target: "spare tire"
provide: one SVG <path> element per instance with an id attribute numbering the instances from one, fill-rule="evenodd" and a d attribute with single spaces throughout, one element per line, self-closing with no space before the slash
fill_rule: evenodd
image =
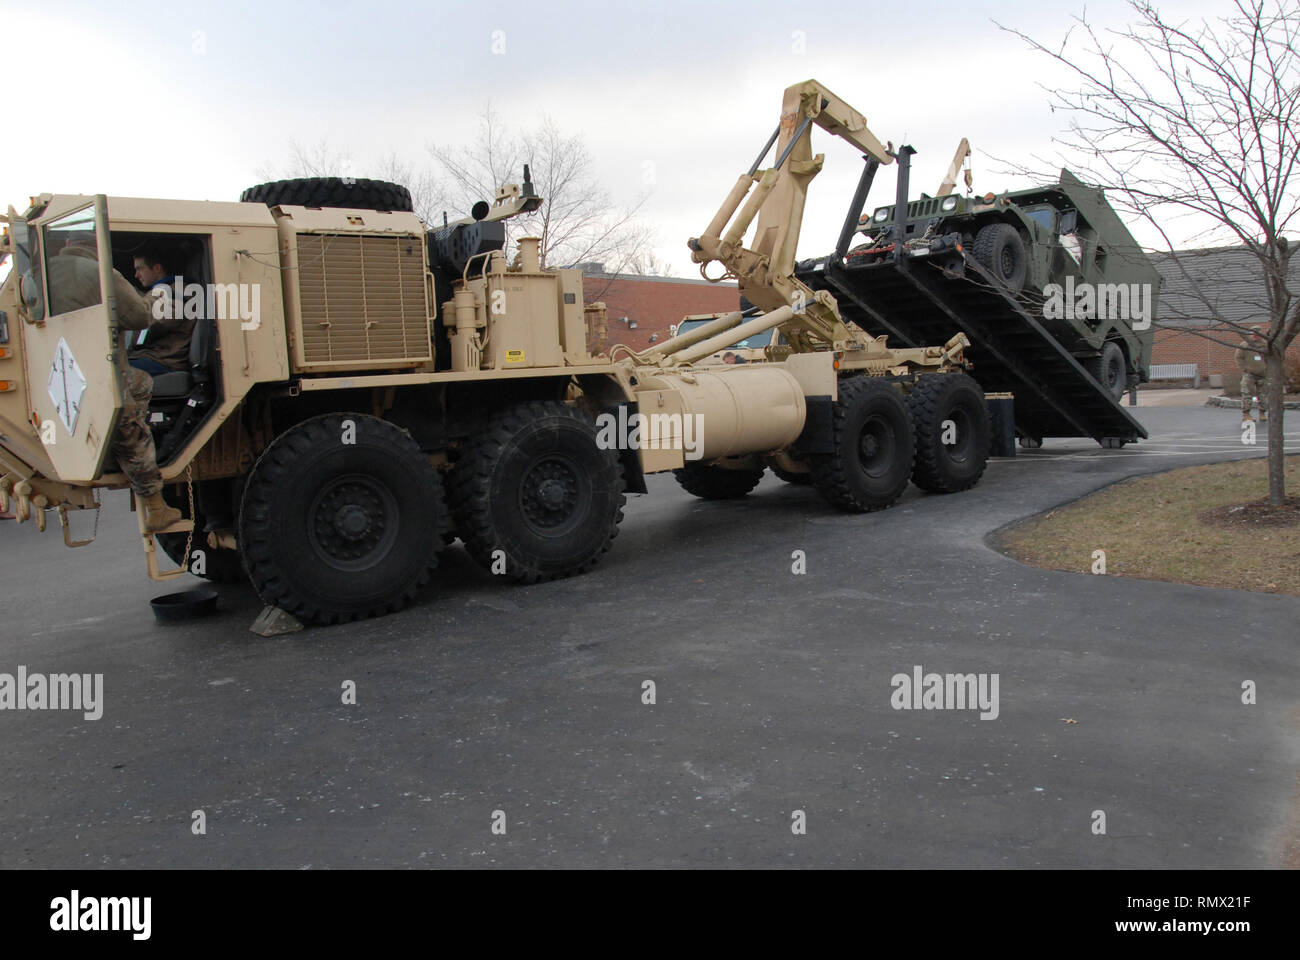
<path id="1" fill-rule="evenodd" d="M 240 202 L 262 202 L 269 206 L 285 204 L 324 208 L 341 208 L 404 212 L 413 212 L 412 196 L 406 187 L 390 182 L 367 179 L 324 177 L 273 181 L 250 187 L 240 194 Z"/>

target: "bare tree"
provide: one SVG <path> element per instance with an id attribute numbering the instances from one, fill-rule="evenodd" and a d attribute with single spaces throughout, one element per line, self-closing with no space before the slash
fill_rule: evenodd
<path id="1" fill-rule="evenodd" d="M 413 163 L 401 160 L 394 151 L 374 164 L 374 179 L 380 179 L 406 186 L 411 194 L 413 211 L 426 225 L 435 226 L 441 223 L 441 212 L 446 205 L 442 187 L 432 169 L 418 167 Z"/>
<path id="2" fill-rule="evenodd" d="M 658 258 L 648 246 L 638 255 L 633 257 L 627 265 L 626 272 L 636 276 L 660 276 L 667 277 L 672 276 L 672 264 Z"/>
<path id="3" fill-rule="evenodd" d="M 1052 109 L 1070 114 L 1069 131 L 1055 140 L 1083 178 L 1107 188 L 1116 207 L 1150 224 L 1164 241 L 1169 262 L 1187 277 L 1210 328 L 1188 328 L 1192 333 L 1235 347 L 1239 338 L 1256 331 L 1251 324 L 1221 315 L 1218 298 L 1196 282 L 1196 258 L 1181 256 L 1170 234 L 1178 228 L 1184 241 L 1238 243 L 1257 260 L 1260 270 L 1259 319 L 1265 326 L 1269 417 L 1269 502 L 1275 506 L 1285 502 L 1283 404 L 1285 351 L 1300 330 L 1300 299 L 1292 285 L 1290 263 L 1296 247 L 1285 238 L 1300 211 L 1300 177 L 1296 176 L 1300 129 L 1300 65 L 1295 44 L 1300 33 L 1300 7 L 1292 0 L 1234 0 L 1231 14 L 1213 21 L 1172 20 L 1145 0 L 1131 0 L 1136 22 L 1118 30 L 1097 31 L 1083 15 L 1058 46 L 1049 47 L 1018 30 L 998 25 L 1063 66 L 1074 76 L 1075 87 L 1046 87 Z"/>
<path id="4" fill-rule="evenodd" d="M 478 138 L 467 145 L 430 147 L 449 185 L 448 195 L 457 209 L 468 210 L 476 200 L 491 199 L 500 184 L 520 181 L 525 163 L 529 165 L 536 191 L 546 201 L 538 211 L 506 222 L 508 245 L 519 236 L 540 236 L 542 263 L 552 265 L 603 262 L 607 274 L 620 274 L 645 256 L 653 236 L 637 217 L 648 196 L 642 193 L 630 207 L 618 208 L 600 181 L 592 158 L 581 136 L 565 134 L 548 118 L 535 129 L 517 134 L 508 129 L 489 105 L 480 116 Z"/>
<path id="5" fill-rule="evenodd" d="M 479 118 L 478 137 L 471 144 L 455 147 L 431 146 L 427 148 L 445 174 L 448 182 L 447 200 L 450 219 L 456 219 L 467 214 L 475 202 L 493 199 L 497 187 L 509 182 L 521 182 L 523 164 L 528 162 L 521 140 L 507 131 L 498 116 L 489 104 Z M 507 238 L 513 240 L 508 229 Z"/>

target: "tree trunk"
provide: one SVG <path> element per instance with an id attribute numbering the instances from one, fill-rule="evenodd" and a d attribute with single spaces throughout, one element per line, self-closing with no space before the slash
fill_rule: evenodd
<path id="1" fill-rule="evenodd" d="M 1268 437 L 1268 468 L 1269 504 L 1279 506 L 1285 502 L 1284 415 L 1284 391 L 1285 385 L 1284 354 L 1275 349 L 1269 352 L 1267 359 L 1268 377 L 1267 389 Z"/>

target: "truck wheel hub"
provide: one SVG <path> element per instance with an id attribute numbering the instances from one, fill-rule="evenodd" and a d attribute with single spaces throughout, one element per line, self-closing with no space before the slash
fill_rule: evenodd
<path id="1" fill-rule="evenodd" d="M 953 462 L 964 463 L 974 452 L 974 428 L 970 418 L 963 409 L 952 409 L 945 419 L 952 421 L 952 427 L 955 435 L 952 443 L 944 443 L 944 447 Z"/>
<path id="2" fill-rule="evenodd" d="M 887 471 L 892 460 L 892 431 L 882 419 L 874 418 L 865 423 L 859 439 L 858 450 L 860 462 L 864 470 L 869 476 L 876 477 Z"/>
<path id="3" fill-rule="evenodd" d="M 555 526 L 570 517 L 579 498 L 578 477 L 569 464 L 555 459 L 548 459 L 535 464 L 525 476 L 522 492 L 522 506 L 528 520 L 543 527 Z"/>
<path id="4" fill-rule="evenodd" d="M 394 538 L 395 528 L 389 521 L 395 514 L 395 505 L 387 491 L 359 478 L 345 478 L 334 482 L 319 494 L 310 513 L 311 539 L 319 554 L 343 569 L 356 562 L 364 562 L 378 553 L 383 554 Z"/>
<path id="5" fill-rule="evenodd" d="M 342 536 L 353 540 L 360 539 L 368 529 L 370 525 L 370 518 L 367 512 L 359 506 L 354 504 L 349 504 L 340 509 L 335 518 L 335 527 Z"/>

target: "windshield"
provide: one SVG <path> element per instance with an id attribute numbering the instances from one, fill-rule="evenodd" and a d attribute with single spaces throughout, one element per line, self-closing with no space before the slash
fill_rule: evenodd
<path id="1" fill-rule="evenodd" d="M 732 348 L 751 349 L 763 349 L 772 343 L 772 330 L 767 330 L 727 345 Z M 681 336 L 703 326 L 712 320 L 699 319 L 683 321 L 678 325 L 675 336 Z"/>
<path id="2" fill-rule="evenodd" d="M 1054 230 L 1055 226 L 1056 211 L 1052 208 L 1041 208 L 1039 209 L 1026 211 L 1026 215 L 1037 223 L 1049 232 Z"/>

